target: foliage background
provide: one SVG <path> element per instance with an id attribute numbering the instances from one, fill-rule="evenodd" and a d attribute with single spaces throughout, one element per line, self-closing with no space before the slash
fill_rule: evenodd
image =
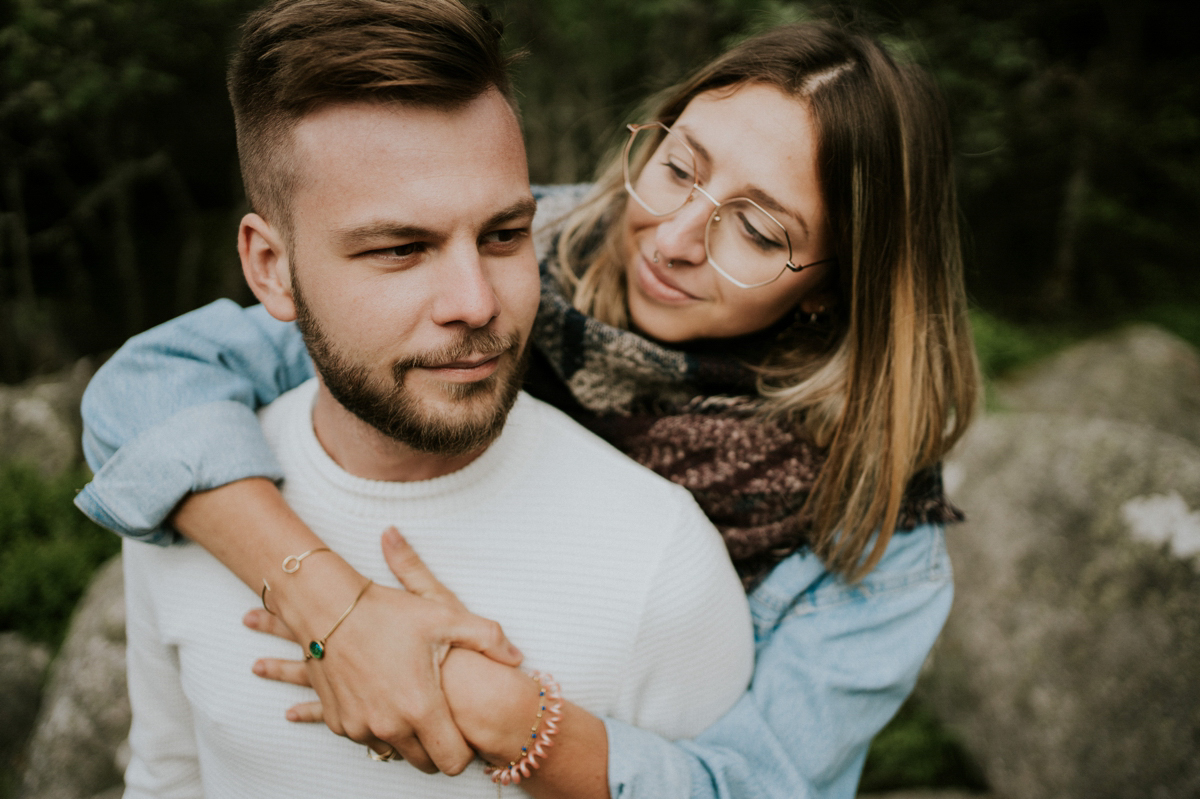
<path id="1" fill-rule="evenodd" d="M 1085 330 L 1130 317 L 1154 317 L 1197 341 L 1200 239 L 1193 233 L 1200 214 L 1200 63 L 1194 37 L 1200 12 L 1186 0 L 943 0 L 851 0 L 830 8 L 788 0 L 488 0 L 507 25 L 507 44 L 530 51 L 518 74 L 534 182 L 584 181 L 638 101 L 750 31 L 814 15 L 861 21 L 934 72 L 949 102 L 957 135 L 962 205 L 968 232 L 969 285 L 975 304 L 991 318 Z M 59 367 L 76 356 L 113 348 L 129 335 L 222 295 L 247 300 L 233 252 L 234 221 L 242 209 L 231 122 L 223 87 L 223 62 L 237 22 L 258 0 L 0 0 L 0 381 L 11 382 Z"/>
<path id="2" fill-rule="evenodd" d="M 996 375 L 1069 339 L 1131 318 L 1154 320 L 1200 344 L 1200 54 L 1200 5 L 1186 0 L 848 0 L 833 7 L 792 0 L 486 0 L 507 26 L 507 46 L 530 51 L 517 72 L 533 181 L 547 183 L 585 181 L 642 99 L 750 32 L 815 15 L 860 22 L 884 37 L 901 57 L 915 59 L 934 73 L 948 101 L 954 125 L 976 335 L 986 372 Z M 236 221 L 244 209 L 222 73 L 236 23 L 260 0 L 0 0 L 0 384 L 56 370 L 80 356 L 110 350 L 138 331 L 223 295 L 248 302 L 233 248 Z M 73 601 L 92 566 L 116 545 L 114 540 L 70 514 L 69 493 L 82 474 L 49 483 L 14 467 L 0 474 L 0 625 L 55 643 Z M 979 787 L 979 777 L 942 729 L 919 707 L 908 705 L 872 751 L 865 783 L 877 787 L 945 783 Z M 24 613 L 31 604 L 52 609 L 41 622 Z"/>

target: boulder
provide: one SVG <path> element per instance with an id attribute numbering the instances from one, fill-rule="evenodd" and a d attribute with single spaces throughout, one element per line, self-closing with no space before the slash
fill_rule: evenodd
<path id="1" fill-rule="evenodd" d="M 118 763 L 118 754 L 129 733 L 130 715 L 125 669 L 125 621 L 122 566 L 118 556 L 101 567 L 75 613 L 59 656 L 55 660 L 26 758 L 27 766 L 19 795 L 24 799 L 87 799 L 121 785 L 123 775 Z"/>
<path id="2" fill-rule="evenodd" d="M 89 799 L 122 799 L 124 792 L 124 785 L 117 785 L 94 796 Z"/>
<path id="3" fill-rule="evenodd" d="M 1156 326 L 1141 323 L 1075 345 L 995 385 L 997 404 L 1008 410 L 1062 413 L 1139 422 L 1200 444 L 1200 353 L 1185 341 Z"/>
<path id="4" fill-rule="evenodd" d="M 0 386 L 0 452 L 6 460 L 20 460 L 35 463 L 45 475 L 53 475 L 82 459 L 80 443 L 82 430 L 79 408 L 83 392 L 96 367 L 91 360 L 86 358 L 77 362 L 74 366 L 53 375 L 34 378 L 17 386 Z"/>
<path id="5" fill-rule="evenodd" d="M 1200 474 L 1200 447 L 1181 437 L 1132 422 L 1066 414 L 1014 413 L 988 416 L 975 425 L 946 466 L 947 487 L 969 520 L 947 532 L 958 587 L 955 605 L 920 688 L 922 698 L 961 736 L 998 795 L 1026 799 L 1114 799 L 1200 796 Z M 1080 391 L 1092 390 L 1081 378 Z"/>
<path id="6" fill-rule="evenodd" d="M 50 658 L 49 650 L 45 646 L 28 642 L 16 632 L 0 633 L 0 774 L 15 769 L 15 759 L 32 731 L 40 700 L 42 683 Z"/>
<path id="7" fill-rule="evenodd" d="M 860 799 L 989 799 L 989 795 L 969 792 L 960 790 L 950 789 L 926 788 L 928 789 L 912 789 L 892 792 L 866 793 L 859 794 Z"/>
<path id="8" fill-rule="evenodd" d="M 541 195 L 538 201 L 538 209 L 533 223 L 535 248 L 539 262 L 545 257 L 553 241 L 555 232 L 560 228 L 557 223 L 579 204 L 591 188 L 591 184 L 559 184 L 561 185 L 541 186 L 536 189 Z"/>

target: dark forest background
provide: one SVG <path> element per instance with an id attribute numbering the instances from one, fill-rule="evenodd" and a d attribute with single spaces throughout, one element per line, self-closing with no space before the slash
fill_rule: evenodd
<path id="1" fill-rule="evenodd" d="M 1181 0 L 848 0 L 833 7 L 786 0 L 488 0 L 505 24 L 508 47 L 530 51 L 517 73 L 533 182 L 566 183 L 586 180 L 640 100 L 747 34 L 785 21 L 832 16 L 859 21 L 932 71 L 948 100 L 955 127 L 973 321 L 986 373 L 992 376 L 1064 342 L 1133 319 L 1156 321 L 1200 346 L 1200 4 Z M 81 356 L 106 352 L 147 327 L 224 295 L 249 303 L 234 249 L 236 224 L 244 208 L 222 73 L 237 22 L 260 0 L 0 0 L 0 384 L 58 370 Z M 74 490 L 88 478 L 81 467 L 48 483 L 25 466 L 0 464 L 0 541 L 9 556 L 0 566 L 0 626 L 55 645 L 94 565 L 116 548 L 116 539 L 85 522 L 69 505 Z M 864 788 L 942 784 L 982 788 L 979 772 L 928 710 L 911 701 L 876 741 L 868 761 Z M 0 797 L 10 785 L 0 761 Z"/>
<path id="2" fill-rule="evenodd" d="M 783 21 L 832 14 L 864 22 L 935 74 L 950 104 L 956 131 L 971 294 L 983 338 L 999 331 L 1085 332 L 1131 318 L 1154 319 L 1200 342 L 1200 54 L 1197 4 L 1178 0 L 1012 0 L 852 0 L 832 8 L 785 0 L 496 0 L 489 5 L 507 24 L 507 45 L 530 51 L 518 74 L 534 182 L 584 181 L 638 101 L 746 34 Z M 230 114 L 223 89 L 223 65 L 235 25 L 258 0 L 0 0 L 0 383 L 59 368 L 80 355 L 106 351 L 140 330 L 223 295 L 248 301 L 234 253 L 235 221 L 243 210 Z"/>

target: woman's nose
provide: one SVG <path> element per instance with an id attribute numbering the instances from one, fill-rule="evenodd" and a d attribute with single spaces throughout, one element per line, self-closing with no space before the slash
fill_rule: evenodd
<path id="1" fill-rule="evenodd" d="M 705 228 L 714 207 L 702 196 L 693 196 L 682 208 L 660 222 L 655 232 L 655 242 L 656 248 L 663 258 L 678 265 L 684 264 L 697 265 L 705 263 L 707 259 L 705 247 Z"/>

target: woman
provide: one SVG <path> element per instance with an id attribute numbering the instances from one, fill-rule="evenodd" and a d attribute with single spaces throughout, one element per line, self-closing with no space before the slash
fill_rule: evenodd
<path id="1" fill-rule="evenodd" d="M 915 67 L 895 63 L 875 41 L 827 25 L 781 27 L 737 46 L 663 97 L 580 207 L 565 220 L 544 270 L 531 391 L 567 410 L 642 464 L 688 487 L 722 533 L 748 592 L 756 624 L 757 660 L 752 687 L 726 716 L 694 741 L 674 743 L 568 705 L 556 748 L 525 788 L 543 796 L 853 796 L 869 741 L 905 698 L 949 608 L 950 584 L 940 525 L 958 517 L 941 492 L 938 463 L 970 422 L 978 382 L 965 311 L 948 131 L 938 94 Z M 94 466 L 119 451 L 80 497 L 81 508 L 109 527 L 147 538 L 166 537 L 162 522 L 188 492 L 171 521 L 254 587 L 280 556 L 321 547 L 265 479 L 275 468 L 248 411 L 312 375 L 297 332 L 264 326 L 256 313 L 217 303 L 133 340 L 101 371 L 85 399 L 88 453 Z M 439 664 L 454 720 L 470 743 L 501 760 L 487 734 L 527 726 L 526 682 L 501 696 L 474 696 L 477 669 L 516 673 L 465 648 L 513 662 L 393 536 L 384 545 L 404 581 L 423 599 L 380 596 L 356 610 L 361 630 L 403 605 L 406 632 L 374 638 L 340 630 L 341 667 L 259 663 L 264 676 L 315 683 L 330 728 L 385 753 L 391 745 L 420 767 L 453 762 L 454 737 L 391 694 L 415 690 L 421 707 L 437 707 Z M 327 597 L 356 591 L 363 579 L 333 555 L 271 594 L 281 624 L 260 610 L 247 618 L 261 629 L 315 638 L 329 626 Z M 149 464 L 157 471 L 150 495 L 136 497 L 128 487 Z M 130 370 L 138 371 L 138 401 L 128 394 Z M 177 458 L 163 457 L 163 440 L 174 443 Z"/>

